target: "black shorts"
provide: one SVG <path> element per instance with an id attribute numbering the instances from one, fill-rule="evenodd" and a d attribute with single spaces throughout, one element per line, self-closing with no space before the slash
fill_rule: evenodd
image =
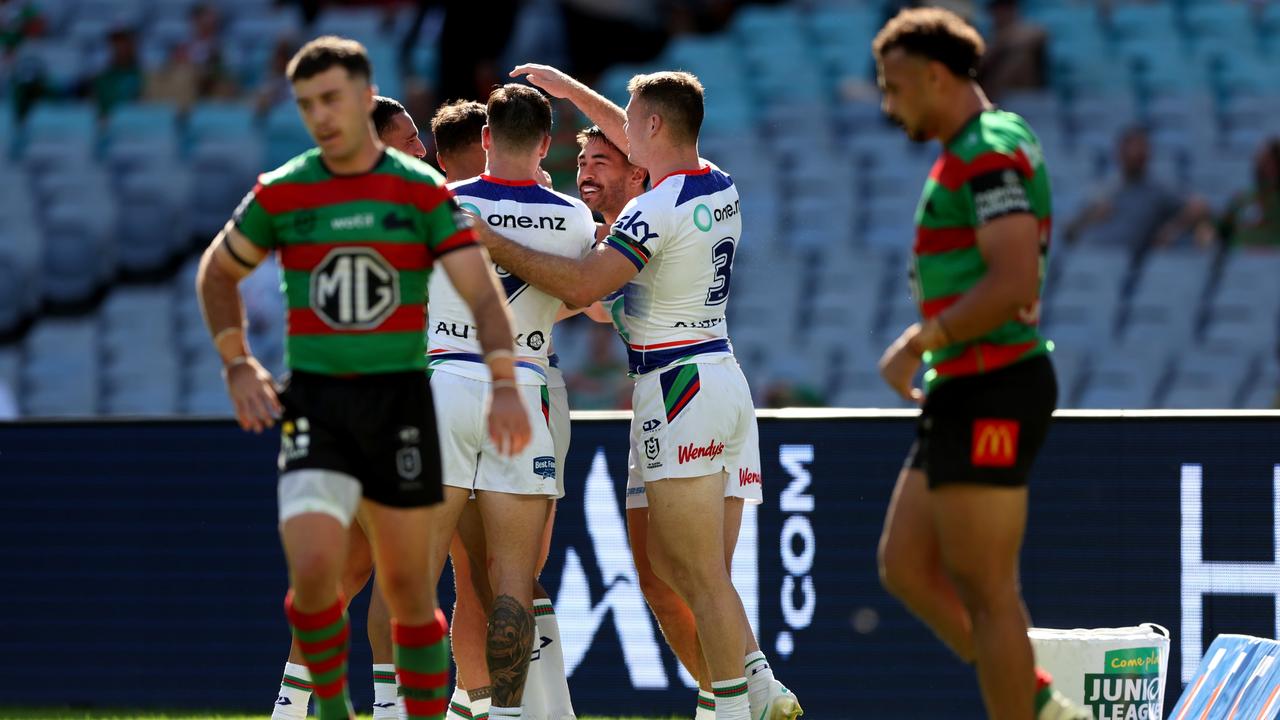
<path id="1" fill-rule="evenodd" d="M 1039 356 L 989 373 L 948 380 L 927 395 L 917 427 L 917 438 L 909 453 L 907 467 L 925 471 L 930 489 L 947 484 L 975 484 L 1005 486 L 1027 485 L 1032 464 L 1045 439 L 1057 398 L 1057 381 L 1049 356 Z"/>
<path id="2" fill-rule="evenodd" d="M 424 372 L 391 373 L 345 378 L 295 371 L 287 380 L 279 396 L 283 407 L 281 448 L 278 467 L 281 475 L 300 470 L 326 470 L 344 474 L 359 480 L 364 498 L 391 507 L 418 507 L 439 503 L 443 497 L 439 439 L 429 384 Z"/>

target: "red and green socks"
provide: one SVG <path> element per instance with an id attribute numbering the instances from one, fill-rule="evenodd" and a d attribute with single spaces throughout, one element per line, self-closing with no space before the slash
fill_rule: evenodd
<path id="1" fill-rule="evenodd" d="M 448 703 L 449 664 L 448 625 L 443 613 L 437 608 L 434 620 L 419 626 L 404 625 L 392 620 L 392 633 L 396 666 L 400 681 L 407 718 L 411 720 L 441 720 L 445 715 Z"/>
<path id="2" fill-rule="evenodd" d="M 291 588 L 285 599 L 286 615 L 310 673 L 317 717 L 321 720 L 347 720 L 353 715 L 347 687 L 347 664 L 349 649 L 349 626 L 343 600 L 339 597 L 330 607 L 314 613 L 305 613 L 294 608 L 294 593 Z"/>

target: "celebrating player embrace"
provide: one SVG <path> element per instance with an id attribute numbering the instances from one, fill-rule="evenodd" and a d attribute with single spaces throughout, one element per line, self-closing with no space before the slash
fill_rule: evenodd
<path id="1" fill-rule="evenodd" d="M 517 68 L 511 75 L 527 74 L 531 83 L 575 103 L 634 164 L 649 171 L 653 189 L 629 202 L 605 239 L 579 260 L 524 247 L 485 227 L 479 232 L 497 263 L 521 279 L 575 307 L 584 307 L 622 288 L 624 300 L 619 329 L 628 347 L 630 372 L 635 378 L 629 472 L 640 479 L 648 502 L 648 556 L 655 572 L 686 601 L 693 613 L 712 681 L 719 720 L 795 718 L 801 711 L 797 700 L 773 676 L 762 656 L 747 652 L 756 642 L 724 561 L 725 489 L 729 476 L 760 474 L 756 421 L 750 391 L 729 345 L 725 319 L 733 259 L 742 230 L 737 191 L 730 177 L 698 156 L 698 137 L 703 115 L 703 86 L 689 73 L 666 72 L 637 76 L 629 84 L 631 99 L 625 111 L 554 68 L 533 65 Z"/>

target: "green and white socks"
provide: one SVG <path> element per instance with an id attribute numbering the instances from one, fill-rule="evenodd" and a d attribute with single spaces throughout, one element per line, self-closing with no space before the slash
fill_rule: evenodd
<path id="1" fill-rule="evenodd" d="M 748 698 L 748 683 L 746 677 L 712 682 L 712 689 L 715 701 L 715 711 L 717 720 L 751 720 L 750 709 Z"/>
<path id="2" fill-rule="evenodd" d="M 694 720 L 716 720 L 716 701 L 713 693 L 699 689 L 696 711 Z"/>
<path id="3" fill-rule="evenodd" d="M 382 664 L 376 663 L 372 665 L 373 673 L 374 698 L 372 710 L 373 720 L 398 720 L 402 715 L 399 708 L 399 688 L 396 677 L 395 663 Z"/>
<path id="4" fill-rule="evenodd" d="M 744 669 L 749 688 L 749 703 L 753 717 L 758 715 L 768 705 L 772 691 L 772 686 L 775 678 L 770 666 L 763 652 L 758 650 L 747 655 L 744 660 Z"/>
<path id="5" fill-rule="evenodd" d="M 287 662 L 285 666 L 278 695 L 271 716 L 272 720 L 303 720 L 307 717 L 312 685 L 310 672 L 305 665 Z"/>
<path id="6" fill-rule="evenodd" d="M 491 700 L 486 690 L 483 697 L 476 699 L 471 699 L 468 691 L 461 688 L 455 688 L 449 704 L 446 720 L 488 720 Z"/>

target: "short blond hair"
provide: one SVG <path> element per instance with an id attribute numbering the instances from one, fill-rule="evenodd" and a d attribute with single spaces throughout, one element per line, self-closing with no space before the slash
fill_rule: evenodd
<path id="1" fill-rule="evenodd" d="M 693 142 L 697 140 L 704 117 L 704 88 L 696 76 L 685 71 L 664 71 L 655 73 L 635 75 L 628 83 L 627 89 L 634 99 L 647 103 L 673 130 L 678 140 Z"/>

